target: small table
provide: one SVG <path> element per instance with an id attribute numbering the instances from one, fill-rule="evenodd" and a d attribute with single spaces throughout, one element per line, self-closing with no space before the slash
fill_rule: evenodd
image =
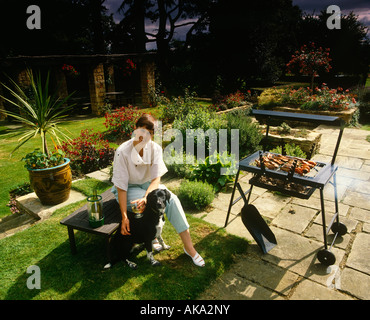
<path id="1" fill-rule="evenodd" d="M 120 210 L 119 205 L 114 195 L 110 190 L 110 189 L 101 194 L 103 201 L 104 225 L 97 228 L 92 228 L 89 223 L 87 207 L 87 204 L 83 206 L 65 218 L 60 221 L 61 224 L 67 226 L 70 245 L 71 251 L 73 255 L 77 252 L 74 234 L 74 229 L 94 234 L 100 235 L 105 237 L 106 241 L 106 250 L 108 262 L 111 262 L 111 256 L 110 245 L 111 237 L 118 228 L 122 219 Z"/>

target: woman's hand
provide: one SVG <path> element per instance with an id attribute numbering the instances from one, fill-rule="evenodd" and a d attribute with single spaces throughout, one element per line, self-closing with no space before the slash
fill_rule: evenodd
<path id="1" fill-rule="evenodd" d="M 145 209 L 146 204 L 147 200 L 146 197 L 145 197 L 131 201 L 131 204 L 135 204 L 136 203 L 138 211 L 140 211 L 137 213 L 142 213 Z"/>
<path id="2" fill-rule="evenodd" d="M 127 218 L 125 219 L 123 219 L 121 225 L 121 234 L 124 235 L 130 235 L 130 226 L 129 219 Z"/>

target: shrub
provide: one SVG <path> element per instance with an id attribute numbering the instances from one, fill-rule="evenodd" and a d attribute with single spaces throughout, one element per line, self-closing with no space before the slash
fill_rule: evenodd
<path id="1" fill-rule="evenodd" d="M 134 109 L 131 105 L 127 107 L 122 107 L 111 112 L 106 112 L 104 116 L 105 120 L 104 124 L 106 128 L 110 131 L 110 134 L 113 138 L 122 140 L 130 138 L 132 133 L 134 130 L 135 124 L 138 119 L 140 114 L 135 107 Z"/>
<path id="2" fill-rule="evenodd" d="M 100 132 L 93 132 L 93 129 L 81 130 L 81 135 L 69 142 L 64 142 L 62 145 L 62 149 L 65 153 L 66 157 L 71 160 L 70 165 L 74 175 L 86 174 L 106 167 L 113 161 L 115 149 L 109 147 L 109 142 L 105 140 Z"/>
<path id="3" fill-rule="evenodd" d="M 236 173 L 236 162 L 233 156 L 228 156 L 226 151 L 221 155 L 215 152 L 213 155 L 206 157 L 204 163 L 199 163 L 193 168 L 191 180 L 198 180 L 206 182 L 212 185 L 215 192 L 218 192 L 232 182 Z M 223 175 L 221 169 L 226 170 Z"/>
<path id="4" fill-rule="evenodd" d="M 190 111 L 197 111 L 204 110 L 207 108 L 199 104 L 195 101 L 195 94 L 189 92 L 186 88 L 184 97 L 179 96 L 177 97 L 173 97 L 168 103 L 161 105 L 160 109 L 161 111 L 160 119 L 162 120 L 164 124 L 168 123 L 172 123 L 176 118 L 181 119 L 187 116 Z"/>
<path id="5" fill-rule="evenodd" d="M 213 108 L 217 109 L 218 110 L 222 110 L 231 109 L 237 107 L 241 105 L 245 102 L 246 98 L 246 95 L 238 90 L 234 93 L 232 93 L 220 99 L 217 99 L 220 101 L 217 101 Z"/>
<path id="6" fill-rule="evenodd" d="M 208 129 L 215 129 L 217 135 L 219 129 L 221 129 L 224 125 L 225 121 L 223 116 L 217 116 L 214 112 L 210 112 L 206 110 L 193 110 L 187 114 L 184 118 L 176 118 L 173 124 L 173 128 L 181 131 L 183 139 L 183 145 L 186 146 L 186 139 L 189 134 L 186 129 L 194 129 L 194 143 L 196 146 L 198 144 L 203 145 L 203 143 L 206 151 L 209 147 L 209 139 L 206 134 Z"/>
<path id="7" fill-rule="evenodd" d="M 199 181 L 191 181 L 185 180 L 187 181 L 182 182 L 178 191 L 178 197 L 182 204 L 185 209 L 192 209 L 197 208 L 195 209 L 201 210 L 211 204 L 214 198 L 214 192 L 212 186 L 207 183 Z"/>
<path id="8" fill-rule="evenodd" d="M 306 159 L 307 157 L 306 153 L 297 145 L 297 146 L 294 144 L 285 144 L 284 146 L 285 154 L 293 157 L 297 157 L 301 158 Z M 279 146 L 275 148 L 269 151 L 272 151 L 270 152 L 282 154 L 282 148 L 283 147 Z"/>
<path id="9" fill-rule="evenodd" d="M 264 90 L 258 98 L 258 105 L 261 107 L 271 107 L 279 105 L 281 105 L 282 101 L 282 94 L 284 91 L 284 89 L 269 88 L 269 89 Z"/>
<path id="10" fill-rule="evenodd" d="M 165 158 L 164 160 L 169 173 L 170 174 L 174 175 L 179 178 L 183 178 L 188 179 L 191 177 L 192 169 L 192 165 L 186 163 L 186 154 L 182 152 L 175 154 L 175 150 L 171 150 L 171 163 L 167 163 Z M 194 162 L 196 161 L 196 160 L 194 155 L 193 154 Z"/>
<path id="11" fill-rule="evenodd" d="M 263 136 L 259 127 L 257 123 L 253 123 L 251 117 L 247 116 L 245 112 L 239 110 L 232 112 L 228 113 L 226 117 L 227 121 L 228 136 L 231 137 L 231 129 L 239 129 L 239 152 L 242 157 L 246 156 L 250 154 L 259 149 L 259 145 Z M 230 144 L 231 140 L 230 138 L 228 140 L 228 151 L 231 152 Z"/>

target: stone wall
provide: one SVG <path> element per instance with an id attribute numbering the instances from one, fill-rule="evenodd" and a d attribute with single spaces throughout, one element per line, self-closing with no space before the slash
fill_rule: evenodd
<path id="1" fill-rule="evenodd" d="M 140 66 L 140 75 L 141 87 L 142 103 L 144 107 L 149 107 L 151 102 L 150 97 L 150 88 L 155 89 L 155 66 L 154 62 L 143 62 Z"/>
<path id="2" fill-rule="evenodd" d="M 89 70 L 88 79 L 90 98 L 92 113 L 99 116 L 100 112 L 99 107 L 103 106 L 105 97 L 106 90 L 105 86 L 104 67 L 102 63 L 94 66 Z"/>

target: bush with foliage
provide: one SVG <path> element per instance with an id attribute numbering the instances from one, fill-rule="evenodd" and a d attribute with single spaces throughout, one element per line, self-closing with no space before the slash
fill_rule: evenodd
<path id="1" fill-rule="evenodd" d="M 201 105 L 196 102 L 195 97 L 195 93 L 191 93 L 188 89 L 185 89 L 184 97 L 180 96 L 176 97 L 172 97 L 169 102 L 161 105 L 160 108 L 161 113 L 160 118 L 164 124 L 171 123 L 176 119 L 181 119 L 187 116 L 190 111 L 196 112 L 207 109 L 206 107 Z"/>
<path id="2" fill-rule="evenodd" d="M 104 116 L 105 120 L 104 125 L 109 130 L 109 134 L 115 139 L 123 140 L 128 139 L 132 136 L 131 135 L 134 130 L 135 124 L 140 116 L 140 112 L 135 108 L 131 106 L 122 107 L 111 112 L 106 112 Z"/>
<path id="3" fill-rule="evenodd" d="M 178 197 L 185 209 L 192 209 L 197 208 L 195 209 L 201 210 L 205 208 L 212 203 L 215 194 L 213 189 L 211 185 L 205 182 L 199 181 L 189 181 L 187 180 L 181 183 L 179 190 L 177 192 Z"/>
<path id="4" fill-rule="evenodd" d="M 93 132 L 93 129 L 81 130 L 81 135 L 78 137 L 68 142 L 64 142 L 62 145 L 62 149 L 67 157 L 71 160 L 70 166 L 74 175 L 86 174 L 109 166 L 113 161 L 115 149 L 109 147 L 109 142 L 105 140 L 100 132 Z"/>
<path id="5" fill-rule="evenodd" d="M 219 129 L 222 129 L 225 125 L 225 117 L 216 114 L 203 109 L 197 110 L 196 109 L 191 111 L 183 118 L 176 118 L 173 124 L 173 128 L 181 131 L 183 139 L 183 145 L 186 146 L 186 139 L 190 137 L 190 132 L 186 130 L 193 130 L 194 135 L 193 139 L 195 146 L 195 151 L 197 144 L 204 145 L 206 151 L 209 147 L 209 139 L 208 135 L 207 130 L 214 129 L 217 136 Z"/>
<path id="6" fill-rule="evenodd" d="M 192 164 L 186 162 L 186 154 L 185 154 L 182 149 L 181 152 L 176 153 L 175 150 L 171 150 L 171 162 L 170 164 L 164 156 L 164 160 L 169 174 L 173 175 L 179 178 L 183 178 L 188 179 L 191 177 L 192 168 Z M 197 162 L 196 161 L 196 157 L 192 154 L 193 159 L 193 163 Z"/>
<path id="7" fill-rule="evenodd" d="M 285 154 L 291 156 L 306 159 L 307 157 L 306 153 L 303 151 L 302 150 L 299 146 L 292 143 L 293 144 L 285 144 L 284 147 Z M 283 147 L 279 146 L 269 151 L 275 153 L 282 154 L 282 148 Z"/>
<path id="8" fill-rule="evenodd" d="M 229 112 L 226 117 L 227 121 L 228 139 L 228 151 L 231 152 L 230 142 L 232 142 L 230 138 L 232 129 L 239 129 L 239 153 L 241 157 L 246 156 L 254 152 L 259 149 L 259 145 L 263 137 L 261 130 L 257 123 L 253 123 L 251 117 L 247 115 L 246 111 L 237 111 Z"/>
<path id="9" fill-rule="evenodd" d="M 204 162 L 198 162 L 196 166 L 194 166 L 192 173 L 191 180 L 203 181 L 208 183 L 212 185 L 215 192 L 219 192 L 224 188 L 230 183 L 233 182 L 236 171 L 236 162 L 235 157 L 227 155 L 227 151 L 220 155 L 216 152 L 212 155 L 207 157 Z M 223 169 L 226 172 L 222 172 Z"/>
<path id="10" fill-rule="evenodd" d="M 243 93 L 238 90 L 234 93 L 229 94 L 225 97 L 221 97 L 217 99 L 215 103 L 212 107 L 214 109 L 218 111 L 221 110 L 225 110 L 234 108 L 239 106 L 243 104 L 246 100 L 247 96 Z M 249 90 L 248 92 L 248 96 L 252 96 Z"/>

